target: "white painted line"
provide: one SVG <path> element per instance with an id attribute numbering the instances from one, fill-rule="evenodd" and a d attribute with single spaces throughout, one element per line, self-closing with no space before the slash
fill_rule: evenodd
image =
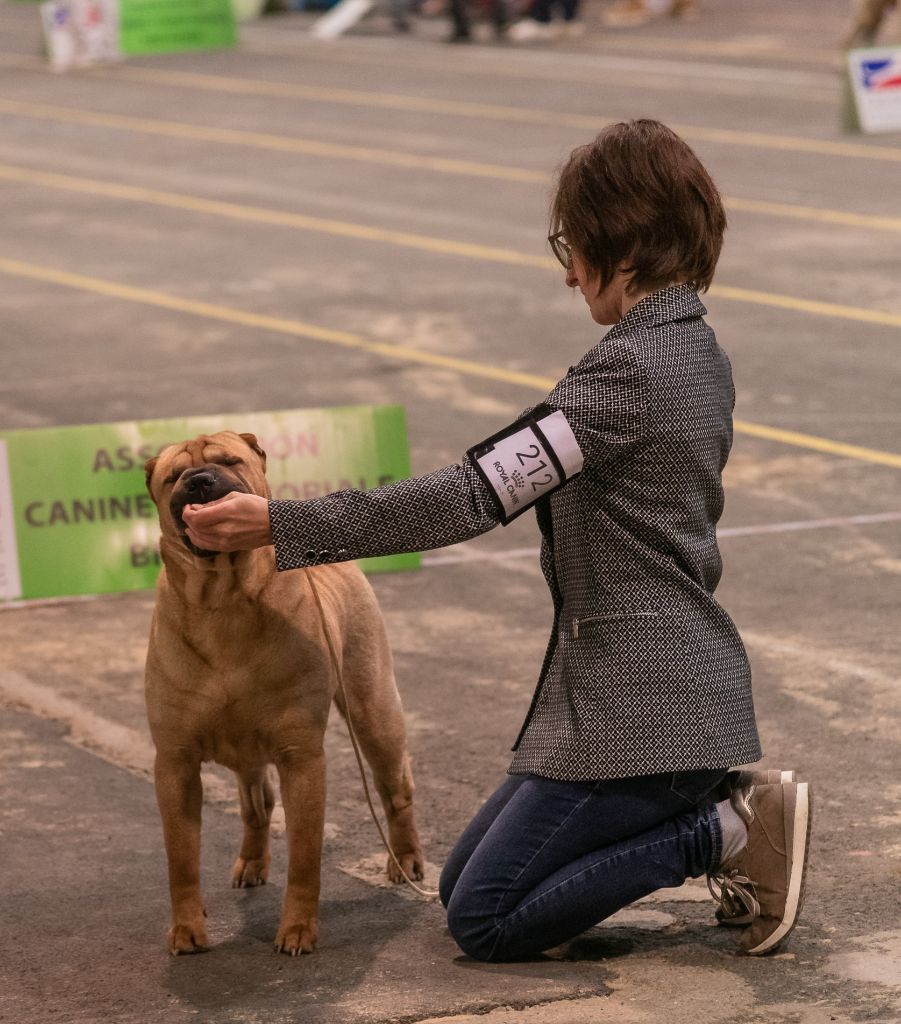
<path id="1" fill-rule="evenodd" d="M 540 549 L 534 546 L 493 551 L 478 552 L 460 545 L 456 545 L 447 549 L 448 553 L 439 555 L 423 555 L 422 564 L 429 567 L 437 565 L 450 564 L 458 564 L 464 562 L 477 562 L 504 561 L 508 559 L 529 558 L 538 557 Z"/>
<path id="2" fill-rule="evenodd" d="M 89 595 L 62 595 L 57 597 L 10 600 L 5 602 L 0 602 L 0 612 L 25 608 L 48 607 L 63 604 L 94 601 L 109 595 L 93 594 Z"/>
<path id="3" fill-rule="evenodd" d="M 154 746 L 149 736 L 132 728 L 107 720 L 71 700 L 56 693 L 52 688 L 36 683 L 19 673 L 3 669 L 0 673 L 0 701 L 20 707 L 41 718 L 55 721 L 68 727 L 71 742 L 106 761 L 148 780 L 152 779 L 155 756 Z M 224 809 L 238 813 L 239 804 L 237 788 L 205 770 L 203 774 L 204 801 L 221 805 Z"/>
<path id="4" fill-rule="evenodd" d="M 718 537 L 730 537 L 811 530 L 845 526 L 862 525 L 901 521 L 901 511 L 844 517 L 834 517 L 810 520 L 791 521 L 772 524 L 760 524 L 753 526 L 725 528 L 718 531 Z"/>
<path id="5" fill-rule="evenodd" d="M 894 522 L 901 522 L 901 511 L 842 517 L 837 517 L 723 528 L 717 531 L 718 538 L 752 536 Z M 422 566 L 428 568 L 445 565 L 457 565 L 465 563 L 493 562 L 524 559 L 537 559 L 540 553 L 539 546 L 520 547 L 493 551 L 476 551 L 465 542 L 447 548 L 440 554 L 426 554 L 422 556 Z M 104 594 L 0 602 L 0 611 L 95 600 L 111 596 Z M 0 674 L 0 698 L 3 694 L 2 678 Z"/>
<path id="6" fill-rule="evenodd" d="M 793 696 L 798 697 L 797 682 L 800 670 L 809 671 L 814 667 L 820 679 L 833 678 L 846 687 L 851 679 L 867 685 L 876 691 L 885 693 L 894 692 L 898 685 L 898 676 L 896 671 L 888 672 L 847 659 L 837 650 L 825 649 L 816 642 L 799 642 L 793 639 L 784 639 L 772 634 L 748 629 L 741 629 L 742 640 L 756 651 L 755 656 L 776 658 L 783 665 L 791 666 L 790 682 L 783 690 Z"/>
<path id="7" fill-rule="evenodd" d="M 605 54 L 567 54 L 564 66 L 569 68 L 612 70 L 682 76 L 694 79 L 704 78 L 794 86 L 813 86 L 836 91 L 838 75 L 830 73 L 777 69 L 767 67 L 707 62 L 620 56 Z M 519 64 L 531 67 L 542 65 L 560 70 L 560 54 L 534 51 L 527 53 L 504 53 L 508 64 Z M 472 50 L 465 57 L 469 60 L 496 65 L 497 58 L 493 52 Z"/>
<path id="8" fill-rule="evenodd" d="M 489 71 L 497 73 L 509 68 L 535 73 L 536 68 L 549 71 L 563 81 L 571 70 L 611 69 L 684 76 L 688 78 L 708 77 L 726 80 L 816 87 L 835 90 L 839 78 L 836 71 L 806 71 L 771 67 L 764 64 L 745 64 L 649 57 L 618 56 L 610 54 L 567 52 L 563 61 L 561 53 L 530 50 L 499 52 L 498 47 L 471 47 L 464 53 L 446 54 L 442 48 L 421 48 L 416 56 L 416 68 L 429 66 L 437 72 L 447 72 L 453 68 L 464 73 L 468 65 L 484 65 Z M 284 33 L 270 35 L 258 29 L 242 43 L 246 50 L 290 54 L 306 49 L 315 60 L 319 55 L 310 49 L 310 38 L 299 35 L 289 42 Z M 397 60 L 396 49 L 392 48 L 393 40 L 357 37 L 343 41 L 341 50 L 328 50 L 329 59 L 352 60 L 362 54 L 389 59 L 378 51 L 389 49 L 392 60 Z"/>
<path id="9" fill-rule="evenodd" d="M 46 686 L 34 682 L 17 672 L 6 670 L 0 672 L 0 699 L 23 708 L 39 717 L 56 721 L 68 727 L 72 741 L 103 758 L 142 776 L 152 777 L 155 754 L 153 744 L 149 737 L 131 728 L 104 719 Z"/>
<path id="10" fill-rule="evenodd" d="M 901 511 L 844 517 L 834 517 L 738 527 L 728 527 L 717 530 L 718 538 L 760 535 L 901 521 Z M 524 558 L 538 558 L 540 547 L 525 547 L 493 551 L 477 552 L 462 545 L 457 545 L 447 549 L 447 553 L 436 555 L 423 555 L 422 565 L 426 567 L 474 562 L 490 562 Z"/>

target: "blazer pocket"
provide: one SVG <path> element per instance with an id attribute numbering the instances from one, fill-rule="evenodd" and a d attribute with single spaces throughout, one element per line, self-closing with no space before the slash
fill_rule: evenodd
<path id="1" fill-rule="evenodd" d="M 616 623 L 621 622 L 625 623 L 634 620 L 657 619 L 661 614 L 657 611 L 631 611 L 629 612 L 621 612 L 590 615 L 573 618 L 571 629 L 573 639 L 579 639 L 580 633 L 601 627 L 605 623 Z"/>

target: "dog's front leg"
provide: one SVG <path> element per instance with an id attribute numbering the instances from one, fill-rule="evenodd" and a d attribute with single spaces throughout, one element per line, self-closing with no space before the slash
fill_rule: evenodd
<path id="1" fill-rule="evenodd" d="M 320 884 L 320 872 L 325 801 L 325 756 L 320 750 L 316 754 L 293 753 L 281 756 L 277 761 L 283 806 L 285 811 L 289 858 L 288 875 L 281 920 L 275 942 L 276 950 L 293 955 L 313 952 L 318 936 L 318 908 Z"/>
<path id="2" fill-rule="evenodd" d="M 206 929 L 206 911 L 202 901 L 200 882 L 200 858 L 202 787 L 199 761 L 181 754 L 163 756 L 158 751 L 155 762 L 155 790 L 162 821 L 167 856 L 172 915 L 172 923 L 168 933 L 169 950 L 173 955 L 206 951 L 209 945 Z"/>

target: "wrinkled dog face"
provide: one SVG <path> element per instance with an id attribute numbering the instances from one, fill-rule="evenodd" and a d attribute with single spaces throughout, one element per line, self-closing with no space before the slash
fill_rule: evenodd
<path id="1" fill-rule="evenodd" d="M 145 464 L 147 487 L 158 508 L 163 537 L 179 538 L 192 554 L 202 558 L 214 558 L 218 553 L 197 548 L 187 537 L 182 513 L 186 505 L 207 503 L 234 491 L 257 494 L 269 498 L 270 492 L 265 476 L 266 457 L 253 434 L 225 431 L 210 435 L 201 435 L 193 440 L 171 445 Z"/>

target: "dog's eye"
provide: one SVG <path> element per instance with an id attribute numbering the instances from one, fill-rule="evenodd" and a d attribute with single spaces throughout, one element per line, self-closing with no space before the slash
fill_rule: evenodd
<path id="1" fill-rule="evenodd" d="M 182 471 L 174 471 L 164 479 L 163 484 L 168 485 L 174 484 L 178 480 L 181 475 Z"/>
<path id="2" fill-rule="evenodd" d="M 225 466 L 229 467 L 241 464 L 243 460 L 237 457 L 226 457 L 221 460 L 221 464 Z"/>

